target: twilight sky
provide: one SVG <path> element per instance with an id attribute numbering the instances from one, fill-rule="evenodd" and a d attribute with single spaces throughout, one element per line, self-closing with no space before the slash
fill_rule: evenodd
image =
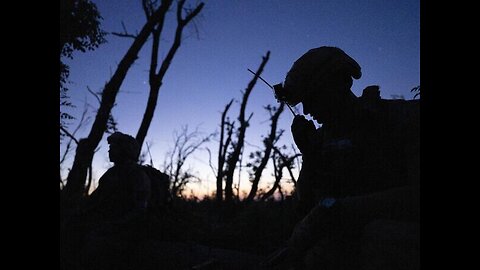
<path id="1" fill-rule="evenodd" d="M 173 145 L 173 132 L 186 125 L 193 131 L 197 126 L 204 136 L 219 129 L 220 112 L 231 98 L 241 100 L 241 90 L 245 89 L 252 76 L 246 69 L 256 70 L 267 51 L 271 51 L 270 58 L 261 76 L 272 84 L 281 83 L 294 61 L 310 49 L 322 46 L 337 46 L 357 61 L 362 69 L 362 77 L 353 83 L 352 90 L 358 97 L 366 86 L 374 84 L 380 85 L 381 97 L 389 99 L 400 95 L 407 99 L 413 99 L 410 89 L 420 84 L 420 0 L 299 0 L 295 1 L 279 0 L 204 0 L 205 6 L 195 21 L 198 31 L 198 37 L 191 23 L 184 32 L 184 39 L 163 81 L 154 118 L 145 141 L 152 145 L 151 150 L 155 167 L 162 166 L 165 154 Z M 76 106 L 70 113 L 79 117 L 86 101 L 89 105 L 89 114 L 93 119 L 77 134 L 78 138 L 85 137 L 89 132 L 98 103 L 87 90 L 100 91 L 133 41 L 107 34 L 108 43 L 101 45 L 96 51 L 74 54 L 74 60 L 64 60 L 70 67 L 70 99 Z M 141 121 L 148 95 L 148 74 L 151 42 L 147 42 L 139 54 L 139 58 L 131 68 L 120 90 L 113 112 L 119 131 L 135 136 Z M 96 4 L 103 18 L 102 27 L 106 32 L 122 32 L 122 21 L 130 33 L 138 32 L 146 21 L 140 0 L 96 0 Z M 277 105 L 270 89 L 259 80 L 250 97 L 246 113 L 255 112 L 245 138 L 250 144 L 261 146 L 261 137 L 269 131 L 268 113 L 262 107 L 268 104 Z M 198 151 L 187 165 L 205 181 L 195 188 L 213 192 L 214 176 L 208 165 L 208 156 L 205 151 Z M 108 146 L 105 135 L 94 159 L 94 176 L 97 180 L 112 164 L 108 161 Z M 160 55 L 165 56 L 170 46 L 176 25 L 174 13 L 170 11 L 164 30 Z M 280 143 L 289 145 L 294 142 L 289 131 L 292 115 L 286 109 L 280 118 L 279 127 L 286 130 Z M 230 118 L 236 118 L 239 110 L 238 102 L 229 111 Z M 249 161 L 247 153 L 256 149 L 249 145 L 245 150 L 243 165 Z M 215 141 L 207 145 L 215 156 L 218 145 Z M 242 187 L 249 186 L 247 173 L 242 179 Z M 78 122 L 72 121 L 68 128 L 72 131 Z M 201 1 L 191 0 L 186 3 L 193 6 Z M 272 172 L 265 171 L 265 182 Z M 296 107 L 301 113 L 301 104 Z"/>

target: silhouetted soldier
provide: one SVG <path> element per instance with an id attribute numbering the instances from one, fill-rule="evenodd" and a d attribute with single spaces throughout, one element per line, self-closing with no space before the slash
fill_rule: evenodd
<path id="1" fill-rule="evenodd" d="M 294 118 L 291 128 L 295 142 L 303 155 L 303 162 L 297 185 L 298 210 L 301 215 L 308 213 L 297 225 L 285 247 L 273 254 L 266 262 L 266 266 L 287 265 L 319 269 L 418 269 L 419 225 L 419 100 L 381 100 L 378 85 L 365 88 L 361 97 L 356 97 L 350 90 L 353 80 L 361 78 L 361 68 L 355 60 L 336 47 L 320 47 L 309 51 L 296 61 L 287 75 L 283 86 L 279 84 L 274 86 L 277 98 L 293 106 L 302 102 L 304 115 L 309 114 L 322 125 L 319 129 L 310 121 L 299 115 Z"/>
<path id="2" fill-rule="evenodd" d="M 145 231 L 145 225 L 148 201 L 150 196 L 150 180 L 141 167 L 137 164 L 140 148 L 135 138 L 119 132 L 115 132 L 107 138 L 110 147 L 109 152 L 110 161 L 114 163 L 113 167 L 107 170 L 99 180 L 99 184 L 96 190 L 87 198 L 80 221 L 79 233 L 83 233 L 81 254 L 82 254 L 81 264 L 90 269 L 124 269 L 127 264 L 128 253 L 137 245 Z"/>

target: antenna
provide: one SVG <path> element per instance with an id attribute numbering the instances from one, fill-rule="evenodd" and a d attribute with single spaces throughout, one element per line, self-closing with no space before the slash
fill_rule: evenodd
<path id="1" fill-rule="evenodd" d="M 259 78 L 266 84 L 274 91 L 274 89 L 272 85 L 271 85 L 265 80 L 260 76 L 251 70 L 249 69 L 247 70 Z M 293 110 L 289 104 L 285 102 L 284 102 L 287 106 L 293 115 L 294 116 L 296 116 L 295 112 Z M 282 102 L 284 101 L 279 101 Z"/>

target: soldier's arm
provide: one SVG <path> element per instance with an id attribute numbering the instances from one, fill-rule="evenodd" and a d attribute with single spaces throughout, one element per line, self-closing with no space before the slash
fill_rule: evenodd
<path id="1" fill-rule="evenodd" d="M 314 170 L 315 168 L 314 161 L 308 158 L 304 158 L 302 163 L 302 167 L 297 181 L 296 189 L 298 202 L 296 210 L 298 214 L 302 216 L 308 213 L 315 204 L 313 188 L 313 183 L 315 175 Z"/>
<path id="2" fill-rule="evenodd" d="M 296 115 L 292 123 L 291 128 L 292 135 L 296 145 L 303 155 L 304 157 L 310 155 L 312 148 L 315 144 L 317 130 L 313 122 L 308 120 L 302 115 Z"/>
<path id="3" fill-rule="evenodd" d="M 384 191 L 372 193 L 367 195 L 350 197 L 345 198 L 340 201 L 344 209 L 348 211 L 348 215 L 354 216 L 367 220 L 380 218 L 400 220 L 418 220 L 420 203 L 419 185 L 409 185 L 401 187 L 393 188 Z"/>
<path id="4" fill-rule="evenodd" d="M 297 183 L 297 194 L 298 202 L 297 209 L 299 215 L 304 215 L 315 205 L 313 189 L 313 183 L 316 179 L 315 172 L 319 165 L 316 156 L 318 149 L 321 144 L 321 129 L 316 129 L 314 123 L 304 118 L 304 116 L 298 115 L 294 119 L 291 128 L 293 137 L 297 146 L 302 153 L 302 166 Z"/>
<path id="5" fill-rule="evenodd" d="M 419 213 L 419 191 L 418 186 L 404 186 L 366 195 L 350 197 L 336 200 L 333 204 L 327 207 L 323 204 L 318 204 L 310 211 L 308 215 L 297 224 L 291 236 L 288 241 L 288 246 L 300 253 L 306 250 L 316 243 L 328 233 L 335 231 L 353 231 L 360 230 L 367 224 L 373 220 L 378 219 L 387 219 L 407 221 L 418 221 Z"/>

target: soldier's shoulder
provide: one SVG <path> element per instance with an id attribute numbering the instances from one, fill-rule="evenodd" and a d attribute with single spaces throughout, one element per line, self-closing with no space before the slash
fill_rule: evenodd
<path id="1" fill-rule="evenodd" d="M 381 101 L 384 105 L 385 106 L 396 109 L 401 110 L 415 110 L 419 109 L 420 105 L 420 100 L 416 99 L 412 100 L 398 99 L 381 99 Z"/>
<path id="2" fill-rule="evenodd" d="M 408 100 L 396 99 L 398 100 L 392 99 L 394 100 L 384 100 L 385 108 L 386 112 L 390 115 L 404 119 L 408 119 L 413 120 L 418 118 L 420 113 L 420 100 Z"/>
<path id="3" fill-rule="evenodd" d="M 385 100 L 385 105 L 382 112 L 386 118 L 389 123 L 394 127 L 394 130 L 399 132 L 399 134 L 411 134 L 411 136 L 418 137 L 419 133 L 420 121 L 420 100 Z"/>
<path id="4" fill-rule="evenodd" d="M 144 165 L 136 164 L 130 164 L 128 168 L 129 175 L 133 176 L 138 177 L 140 176 L 145 178 L 149 176 L 147 174 L 145 171 Z"/>

